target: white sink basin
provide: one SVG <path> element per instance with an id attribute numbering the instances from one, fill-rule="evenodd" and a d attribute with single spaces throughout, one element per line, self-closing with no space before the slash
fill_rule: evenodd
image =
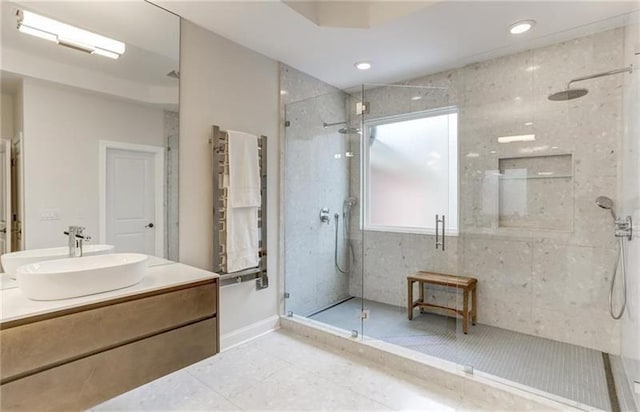
<path id="1" fill-rule="evenodd" d="M 131 286 L 140 282 L 146 274 L 148 256 L 143 254 L 125 253 L 111 254 L 45 261 L 22 266 L 17 269 L 17 278 L 18 286 L 28 298 L 35 300 L 58 300 L 99 293 Z"/>
<path id="2" fill-rule="evenodd" d="M 34 249 L 4 254 L 0 257 L 0 261 L 2 265 L 4 272 L 8 274 L 12 279 L 16 279 L 16 269 L 21 266 L 37 262 L 69 258 L 69 247 L 55 247 L 57 248 Z M 98 244 L 96 245 L 83 245 L 83 255 L 88 256 L 113 253 L 114 245 L 106 245 Z"/>

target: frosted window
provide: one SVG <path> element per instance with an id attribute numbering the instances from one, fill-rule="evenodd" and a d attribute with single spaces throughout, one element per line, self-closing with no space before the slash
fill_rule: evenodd
<path id="1" fill-rule="evenodd" d="M 367 136 L 366 135 L 367 159 L 365 192 L 365 229 L 433 233 L 435 229 L 435 214 L 447 216 L 447 231 L 451 234 L 457 233 L 457 112 L 451 108 L 434 111 L 394 117 L 379 121 L 371 121 L 366 124 Z"/>

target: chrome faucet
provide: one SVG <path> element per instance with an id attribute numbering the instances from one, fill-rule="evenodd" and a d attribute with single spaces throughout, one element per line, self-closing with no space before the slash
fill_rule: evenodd
<path id="1" fill-rule="evenodd" d="M 83 241 L 90 241 L 91 237 L 84 235 L 84 227 L 76 226 L 69 226 L 68 230 L 63 233 L 68 236 L 69 257 L 83 257 Z"/>

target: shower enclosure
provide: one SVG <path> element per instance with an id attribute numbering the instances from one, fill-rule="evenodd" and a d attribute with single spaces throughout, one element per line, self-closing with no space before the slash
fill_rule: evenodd
<path id="1" fill-rule="evenodd" d="M 282 84 L 287 93 L 283 110 L 284 123 L 285 309 L 288 315 L 329 325 L 355 338 L 379 340 L 451 362 L 466 372 L 479 375 L 573 405 L 606 410 L 632 408 L 632 380 L 640 380 L 637 346 L 638 276 L 636 239 L 619 242 L 609 209 L 616 213 L 620 224 L 635 211 L 633 184 L 637 184 L 637 159 L 630 155 L 640 139 L 633 110 L 638 108 L 638 70 L 615 70 L 639 63 L 634 48 L 638 37 L 637 12 L 603 26 L 544 39 L 544 46 L 491 58 L 479 58 L 477 63 L 397 84 L 367 84 L 342 92 L 288 67 L 282 70 Z M 463 334 L 462 321 L 440 310 L 414 311 L 413 321 L 407 318 L 407 276 L 422 271 L 477 278 L 478 322 Z M 463 309 L 462 294 L 453 288 L 428 285 L 423 295 L 431 305 Z M 628 249 L 627 308 L 620 321 L 613 319 L 609 308 L 619 312 L 625 297 L 620 246 Z M 566 84 L 577 77 L 585 79 L 567 90 Z M 560 90 L 573 99 L 558 100 Z M 604 204 L 601 196 L 613 199 L 614 204 Z M 578 85 L 589 90 L 575 94 Z"/>

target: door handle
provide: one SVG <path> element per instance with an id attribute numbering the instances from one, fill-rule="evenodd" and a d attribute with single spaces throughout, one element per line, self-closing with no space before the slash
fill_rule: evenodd
<path id="1" fill-rule="evenodd" d="M 145 225 L 145 228 L 153 228 L 154 226 L 154 224 L 152 223 L 148 223 L 150 224 Z"/>
<path id="2" fill-rule="evenodd" d="M 442 251 L 445 251 L 445 230 L 446 225 L 445 222 L 445 215 L 443 215 L 442 218 Z"/>
<path id="3" fill-rule="evenodd" d="M 0 233 L 4 233 L 5 234 L 7 233 L 7 229 L 6 228 L 2 228 L 1 230 L 0 228 Z"/>
<path id="4" fill-rule="evenodd" d="M 440 245 L 443 252 L 444 250 L 445 252 L 445 215 L 442 215 L 442 219 L 440 219 L 440 217 L 437 213 L 435 216 L 435 248 L 438 249 Z M 439 226 L 441 222 L 442 226 L 442 239 L 440 240 Z"/>

